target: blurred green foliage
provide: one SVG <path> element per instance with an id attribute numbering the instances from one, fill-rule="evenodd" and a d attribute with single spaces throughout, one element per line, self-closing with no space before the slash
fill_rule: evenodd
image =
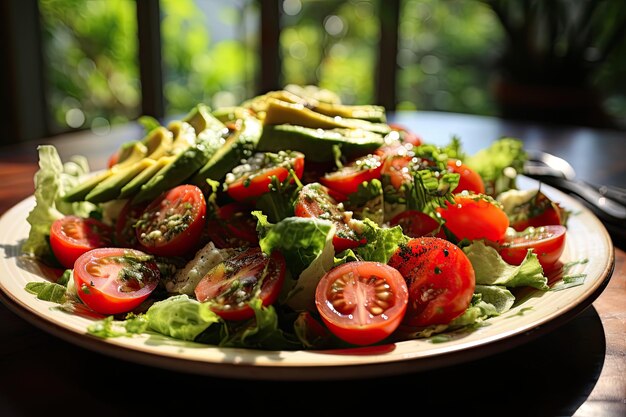
<path id="1" fill-rule="evenodd" d="M 137 57 L 137 28 L 135 2 L 130 0 L 39 0 L 41 14 L 48 83 L 47 99 L 56 130 L 104 126 L 137 118 L 140 114 L 140 87 Z M 488 4 L 479 0 L 401 0 L 396 87 L 398 109 L 436 110 L 488 115 L 499 114 L 490 87 L 499 57 L 506 45 L 503 28 Z M 259 27 L 259 1 L 239 0 L 228 2 L 217 0 L 161 0 L 163 73 L 167 116 L 185 113 L 200 101 L 214 107 L 236 104 L 253 95 L 258 71 Z M 280 50 L 282 65 L 281 84 L 315 84 L 338 93 L 346 104 L 375 102 L 375 76 L 380 32 L 378 16 L 385 0 L 280 0 L 281 12 Z M 606 95 L 607 110 L 616 115 L 626 115 L 626 63 L 622 58 L 626 53 L 626 46 L 623 42 L 594 77 L 594 82 Z"/>
<path id="2" fill-rule="evenodd" d="M 125 0 L 92 1 L 78 0 L 40 0 L 39 4 L 42 24 L 47 83 L 47 99 L 54 131 L 85 127 L 106 128 L 108 124 L 126 121 L 140 115 L 140 100 L 139 69 L 137 59 L 137 25 L 134 2 Z"/>
<path id="3" fill-rule="evenodd" d="M 162 22 L 161 26 L 164 79 L 164 93 L 166 100 L 166 114 L 171 115 L 185 113 L 198 103 L 202 102 L 214 107 L 235 105 L 250 97 L 254 91 L 254 81 L 258 58 L 256 53 L 257 37 L 254 30 L 248 31 L 245 19 L 248 14 L 258 15 L 254 2 L 248 1 L 237 2 L 180 0 L 161 0 Z M 237 38 L 214 39 L 211 30 L 217 26 L 229 27 L 236 32 Z"/>
<path id="4" fill-rule="evenodd" d="M 379 30 L 378 14 L 378 1 L 349 0 L 345 1 L 329 0 L 288 0 L 283 3 L 283 13 L 280 42 L 282 63 L 282 84 L 315 84 L 336 92 L 345 103 L 371 103 L 374 99 L 374 89 Z"/>
<path id="5" fill-rule="evenodd" d="M 433 110 L 490 115 L 496 114 L 497 110 L 490 93 L 490 85 L 493 65 L 501 46 L 503 34 L 491 10 L 481 3 L 464 0 L 404 0 L 401 5 L 399 35 L 398 71 L 398 108 L 408 110 Z"/>

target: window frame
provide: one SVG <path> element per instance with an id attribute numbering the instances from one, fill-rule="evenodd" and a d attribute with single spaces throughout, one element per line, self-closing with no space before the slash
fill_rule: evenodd
<path id="1" fill-rule="evenodd" d="M 52 130 L 51 116 L 46 98 L 42 35 L 38 1 L 9 0 L 0 3 L 0 34 L 4 42 L 0 43 L 0 53 L 7 58 L 6 63 L 0 67 L 0 125 L 0 144 L 6 145 L 11 143 L 42 138 L 73 131 L 72 129 L 59 133 Z M 165 116 L 161 39 L 161 19 L 160 2 L 151 0 L 136 0 L 138 50 L 141 90 L 141 114 L 161 119 Z M 378 2 L 381 35 L 379 44 L 375 78 L 375 102 L 391 111 L 395 110 L 398 39 L 398 28 L 400 0 L 382 1 Z M 280 34 L 281 2 L 274 0 L 255 0 L 260 11 L 260 39 L 259 58 L 260 68 L 255 91 L 260 94 L 281 88 L 279 84 L 281 68 L 279 45 Z"/>

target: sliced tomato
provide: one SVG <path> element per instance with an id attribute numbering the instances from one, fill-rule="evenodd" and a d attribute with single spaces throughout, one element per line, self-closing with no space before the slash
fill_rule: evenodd
<path id="1" fill-rule="evenodd" d="M 317 309 L 329 330 L 339 338 L 349 343 L 357 345 L 368 345 L 380 342 L 393 333 L 403 320 L 409 299 L 408 288 L 402 275 L 395 268 L 376 262 L 358 261 L 345 263 L 333 268 L 321 278 L 316 288 L 315 299 Z"/>
<path id="2" fill-rule="evenodd" d="M 160 277 L 159 269 L 153 257 L 139 250 L 120 248 L 98 248 L 85 253 L 76 260 L 73 277 L 78 296 L 91 309 L 102 314 L 117 314 L 129 312 L 136 308 L 152 293 L 159 283 Z"/>
<path id="3" fill-rule="evenodd" d="M 481 176 L 471 168 L 457 159 L 450 159 L 447 163 L 448 169 L 450 172 L 459 173 L 459 182 L 457 187 L 453 192 L 458 193 L 465 191 L 473 192 L 479 194 L 485 194 L 485 187 Z"/>
<path id="4" fill-rule="evenodd" d="M 403 321 L 406 325 L 419 327 L 440 324 L 447 324 L 460 315 L 469 307 L 475 287 L 475 275 L 473 267 L 466 255 L 459 247 L 448 241 L 437 237 L 422 237 L 412 239 L 406 244 L 400 246 L 388 262 L 390 266 L 397 269 L 407 282 L 409 293 L 409 300 L 407 310 Z"/>
<path id="5" fill-rule="evenodd" d="M 233 202 L 225 205 L 219 208 L 217 214 L 218 218 L 207 221 L 207 233 L 211 241 L 219 248 L 237 248 L 258 245 L 258 236 L 256 232 L 256 219 L 250 214 L 254 207 L 245 203 Z"/>
<path id="6" fill-rule="evenodd" d="M 390 221 L 390 226 L 401 226 L 404 234 L 410 237 L 433 236 L 440 234 L 443 234 L 439 223 L 432 217 L 425 213 L 418 210 L 406 210 L 393 217 Z"/>
<path id="7" fill-rule="evenodd" d="M 50 245 L 55 256 L 61 265 L 69 269 L 73 268 L 75 260 L 87 251 L 97 248 L 111 246 L 113 234 L 113 229 L 101 221 L 91 218 L 84 218 L 72 215 L 68 215 L 54 221 L 50 230 Z"/>
<path id="8" fill-rule="evenodd" d="M 390 123 L 389 126 L 391 129 L 399 133 L 400 133 L 400 138 L 401 142 L 405 143 L 409 143 L 414 146 L 418 146 L 423 143 L 423 139 L 418 135 L 409 129 L 405 126 L 401 124 L 395 123 Z"/>
<path id="9" fill-rule="evenodd" d="M 386 158 L 381 171 L 381 175 L 388 176 L 390 182 L 395 189 L 399 190 L 404 183 L 410 182 L 413 180 L 410 167 L 413 157 L 409 155 L 391 155 Z"/>
<path id="10" fill-rule="evenodd" d="M 136 226 L 137 238 L 143 249 L 153 254 L 161 256 L 182 256 L 188 254 L 194 250 L 198 244 L 205 224 L 206 202 L 203 193 L 196 185 L 183 184 L 163 193 L 148 205 L 144 210 Z"/>
<path id="11" fill-rule="evenodd" d="M 454 196 L 455 204 L 447 203 L 447 207 L 441 207 L 437 209 L 437 213 L 445 220 L 445 225 L 459 240 L 466 239 L 472 240 L 481 239 L 485 239 L 494 242 L 498 242 L 503 239 L 509 225 L 509 220 L 506 214 L 498 203 L 491 198 L 482 194 L 461 193 Z"/>
<path id="12" fill-rule="evenodd" d="M 244 320 L 254 317 L 254 310 L 249 306 L 249 302 L 256 297 L 261 298 L 263 307 L 275 302 L 279 294 L 284 281 L 286 266 L 284 258 L 280 252 L 274 251 L 270 257 L 263 253 L 259 247 L 249 248 L 222 262 L 210 270 L 201 280 L 195 289 L 195 296 L 201 302 L 210 302 L 211 309 L 222 318 L 229 320 Z"/>
<path id="13" fill-rule="evenodd" d="M 324 219 L 331 221 L 336 225 L 336 231 L 332 241 L 337 254 L 346 249 L 357 247 L 364 242 L 349 225 L 350 213 L 343 210 L 341 205 L 331 196 L 328 188 L 318 183 L 311 183 L 304 186 L 300 191 L 297 198 L 294 211 L 296 216 L 301 217 L 312 217 Z"/>
<path id="14" fill-rule="evenodd" d="M 304 154 L 293 151 L 288 152 L 283 151 L 276 153 L 257 153 L 242 164 L 234 168 L 226 177 L 225 181 L 227 194 L 235 200 L 240 202 L 253 201 L 270 190 L 268 187 L 272 181 L 272 177 L 276 177 L 281 182 L 286 180 L 292 170 L 298 178 L 302 178 L 304 170 Z"/>
<path id="15" fill-rule="evenodd" d="M 538 190 L 529 200 L 513 208 L 513 212 L 509 213 L 510 221 L 510 226 L 517 231 L 523 231 L 529 227 L 538 227 L 550 225 L 559 225 L 563 224 L 563 211 L 560 206 Z"/>
<path id="16" fill-rule="evenodd" d="M 499 248 L 499 252 L 504 261 L 512 265 L 520 265 L 526 256 L 528 251 L 531 250 L 537 255 L 539 261 L 543 268 L 545 273 L 551 272 L 554 268 L 563 252 L 565 247 L 566 235 L 566 228 L 561 225 L 547 225 L 539 227 L 531 227 L 521 232 L 513 234 L 507 234 L 506 238 Z"/>
<path id="17" fill-rule="evenodd" d="M 344 195 L 348 195 L 354 193 L 358 190 L 358 186 L 365 181 L 369 181 L 380 178 L 380 174 L 382 169 L 382 161 L 380 155 L 368 155 L 359 158 L 351 162 L 338 170 L 327 174 L 320 178 L 320 182 L 332 190 Z"/>
<path id="18" fill-rule="evenodd" d="M 137 222 L 140 218 L 148 203 L 132 204 L 132 200 L 129 200 L 122 209 L 116 221 L 115 230 L 115 239 L 117 246 L 139 249 L 141 246 L 137 238 L 136 227 L 135 228 Z"/>

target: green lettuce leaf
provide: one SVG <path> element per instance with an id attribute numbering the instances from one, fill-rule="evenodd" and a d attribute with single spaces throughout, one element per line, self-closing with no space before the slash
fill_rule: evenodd
<path id="1" fill-rule="evenodd" d="M 400 226 L 388 227 L 379 227 L 376 223 L 366 218 L 362 223 L 362 230 L 359 235 L 366 239 L 366 243 L 354 249 L 356 255 L 367 261 L 381 262 L 386 264 L 390 258 L 397 249 L 399 245 L 406 243 L 410 238 L 404 235 Z"/>
<path id="2" fill-rule="evenodd" d="M 220 346 L 264 349 L 277 350 L 292 350 L 303 347 L 295 335 L 290 337 L 279 328 L 279 323 L 278 316 L 273 306 L 269 306 L 263 307 L 261 299 L 256 298 L 249 303 L 255 314 L 254 319 L 238 323 L 228 323 L 230 327 L 226 335 L 219 343 Z"/>
<path id="3" fill-rule="evenodd" d="M 297 277 L 318 257 L 326 245 L 328 236 L 334 235 L 334 225 L 330 221 L 314 218 L 288 217 L 275 224 L 269 223 L 266 216 L 257 210 L 252 213 L 257 219 L 257 231 L 260 237 L 259 244 L 264 253 L 270 254 L 275 250 L 279 250 L 285 258 L 292 276 Z"/>
<path id="4" fill-rule="evenodd" d="M 157 332 L 174 338 L 188 341 L 192 341 L 201 333 L 214 323 L 220 322 L 220 317 L 210 310 L 209 305 L 205 303 L 201 303 L 185 295 L 179 295 L 170 297 L 164 300 L 154 303 L 148 310 L 145 315 L 149 328 Z"/>
<path id="5" fill-rule="evenodd" d="M 485 184 L 487 194 L 494 196 L 510 189 L 517 188 L 515 180 L 518 173 L 522 172 L 524 164 L 528 157 L 523 147 L 523 143 L 518 139 L 508 137 L 504 137 L 494 142 L 489 146 L 466 158 L 464 162 L 481 176 Z"/>
<path id="6" fill-rule="evenodd" d="M 529 250 L 523 262 L 518 266 L 511 265 L 505 262 L 493 247 L 485 245 L 482 241 L 478 240 L 465 247 L 464 251 L 470 260 L 474 268 L 476 279 L 476 284 L 489 285 L 499 285 L 507 287 L 522 287 L 527 286 L 542 290 L 548 290 L 547 278 L 543 273 L 543 269 L 537 258 L 536 254 Z"/>
<path id="7" fill-rule="evenodd" d="M 70 161 L 63 164 L 55 147 L 51 145 L 42 145 L 38 147 L 39 157 L 39 168 L 34 178 L 36 205 L 27 216 L 27 220 L 31 227 L 27 239 L 22 247 L 23 253 L 47 260 L 54 260 L 48 241 L 50 227 L 55 220 L 69 214 L 74 214 L 85 218 L 96 208 L 92 203 L 84 202 L 66 203 L 60 198 L 65 192 L 79 183 L 89 171 L 88 165 L 84 157 L 76 156 Z"/>
<path id="8" fill-rule="evenodd" d="M 497 313 L 502 314 L 510 309 L 513 305 L 515 301 L 515 297 L 506 287 L 497 285 L 476 285 L 475 290 L 475 294 L 480 294 L 482 301 L 490 304 L 494 306 Z"/>

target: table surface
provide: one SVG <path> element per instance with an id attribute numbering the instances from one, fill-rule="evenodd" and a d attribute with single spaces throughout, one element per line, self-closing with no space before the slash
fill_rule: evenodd
<path id="1" fill-rule="evenodd" d="M 379 393 L 382 401 L 398 401 L 421 410 L 480 412 L 485 414 L 526 415 L 625 416 L 626 409 L 626 245 L 615 238 L 615 269 L 609 284 L 593 304 L 577 316 L 555 330 L 512 349 L 481 359 L 444 368 L 392 377 L 349 381 L 296 382 L 238 380 L 196 375 L 142 365 L 103 355 L 63 341 L 32 325 L 6 306 L 0 304 L 0 416 L 31 416 L 61 409 L 64 414 L 122 415 L 178 413 L 185 407 L 206 402 L 208 409 L 239 399 L 251 403 L 246 409 L 270 407 L 275 400 L 283 407 L 293 405 L 301 409 L 304 404 L 318 405 L 311 397 L 342 399 L 347 394 L 354 399 L 331 408 L 354 410 L 357 403 L 369 408 L 368 391 Z M 487 117 L 435 112 L 409 112 L 390 115 L 390 121 L 401 123 L 419 134 L 428 142 L 443 144 L 458 135 L 467 153 L 474 153 L 499 137 L 508 136 L 522 139 L 526 148 L 548 151 L 564 158 L 572 164 L 578 177 L 593 182 L 626 187 L 626 132 L 528 123 Z M 64 160 L 75 154 L 87 155 L 93 170 L 104 168 L 109 155 L 123 142 L 142 137 L 139 125 L 130 124 L 115 128 L 105 136 L 97 136 L 89 132 L 74 133 L 47 140 L 0 147 L 0 214 L 33 193 L 33 176 L 37 169 L 36 145 L 53 143 Z"/>

